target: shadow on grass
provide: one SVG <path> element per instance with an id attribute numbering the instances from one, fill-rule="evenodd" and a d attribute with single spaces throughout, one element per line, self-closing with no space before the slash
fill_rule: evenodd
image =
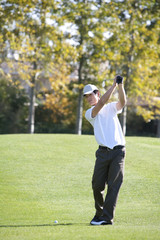
<path id="1" fill-rule="evenodd" d="M 26 227 L 49 227 L 64 226 L 79 226 L 77 225 L 81 226 L 79 225 L 85 226 L 89 226 L 89 224 L 85 223 L 61 223 L 63 224 L 59 223 L 61 224 L 53 223 L 55 224 L 36 224 L 30 225 L 32 224 L 18 225 L 0 225 L 0 228 L 19 228 L 23 227 L 21 228 Z"/>

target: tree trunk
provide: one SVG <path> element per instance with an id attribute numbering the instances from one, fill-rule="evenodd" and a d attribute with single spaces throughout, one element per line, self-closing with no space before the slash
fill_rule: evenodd
<path id="1" fill-rule="evenodd" d="M 126 71 L 126 79 L 124 89 L 125 87 L 126 97 L 130 87 L 129 85 L 131 81 L 130 80 L 130 75 L 131 77 L 132 70 L 129 65 L 133 62 L 133 57 L 134 41 L 134 31 L 132 27 L 132 14 L 130 20 L 130 25 L 131 31 L 129 32 L 131 41 L 131 44 L 130 49 L 128 55 L 128 63 Z M 124 106 L 126 107 L 124 107 L 122 116 L 121 121 L 122 119 L 121 123 L 123 134 L 126 135 L 126 128 L 127 112 L 127 105 Z"/>
<path id="2" fill-rule="evenodd" d="M 78 102 L 77 106 L 78 104 L 77 111 L 76 126 L 76 134 L 81 135 L 82 133 L 82 122 L 83 106 L 83 89 L 80 88 L 79 91 Z M 84 61 L 84 59 L 83 54 L 80 60 L 78 72 L 78 83 L 81 84 L 82 82 L 82 68 Z M 83 41 L 81 38 L 81 45 Z"/>
<path id="3" fill-rule="evenodd" d="M 79 91 L 78 103 L 77 114 L 76 129 L 76 134 L 81 135 L 82 133 L 82 121 L 83 107 L 83 91 L 81 88 Z"/>
<path id="4" fill-rule="evenodd" d="M 127 106 L 125 105 L 122 116 L 122 130 L 125 137 L 126 134 L 126 127 L 127 113 Z"/>
<path id="5" fill-rule="evenodd" d="M 35 84 L 36 80 L 35 79 L 35 74 L 32 78 L 32 84 L 30 88 L 30 98 L 29 113 L 29 133 L 33 134 L 34 133 L 35 121 Z M 34 69 L 36 69 L 36 66 L 37 68 L 35 61 L 33 64 Z"/>
<path id="6" fill-rule="evenodd" d="M 30 99 L 29 114 L 29 133 L 33 134 L 34 133 L 34 129 L 35 115 L 35 86 L 32 86 L 30 89 Z"/>

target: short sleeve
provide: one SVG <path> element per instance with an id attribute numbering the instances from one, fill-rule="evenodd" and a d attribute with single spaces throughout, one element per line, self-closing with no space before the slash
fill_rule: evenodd
<path id="1" fill-rule="evenodd" d="M 87 110 L 85 114 L 85 117 L 93 126 L 94 118 L 93 119 L 91 113 L 92 115 L 92 109 L 95 107 L 91 107 L 91 108 Z"/>
<path id="2" fill-rule="evenodd" d="M 122 108 L 121 110 L 117 110 L 116 103 L 117 105 L 117 102 L 113 102 L 111 103 L 110 104 L 111 108 L 114 110 L 115 114 L 119 114 L 122 113 Z"/>

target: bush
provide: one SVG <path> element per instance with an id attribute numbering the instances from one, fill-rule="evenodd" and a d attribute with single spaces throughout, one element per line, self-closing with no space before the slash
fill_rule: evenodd
<path id="1" fill-rule="evenodd" d="M 7 79 L 0 79 L 0 110 L 1 108 L 0 115 L 0 133 L 2 134 L 17 133 L 23 133 L 27 132 L 27 127 L 28 129 L 26 118 L 27 120 L 28 112 L 28 107 L 25 106 L 25 103 L 28 102 L 28 98 L 25 92 L 25 90 L 20 88 L 18 84 L 15 85 L 15 84 Z"/>

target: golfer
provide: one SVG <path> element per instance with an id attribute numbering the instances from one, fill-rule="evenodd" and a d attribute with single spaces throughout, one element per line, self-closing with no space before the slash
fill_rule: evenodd
<path id="1" fill-rule="evenodd" d="M 124 169 L 125 147 L 125 141 L 123 133 L 118 119 L 117 114 L 121 113 L 124 106 L 126 102 L 126 98 L 125 91 L 123 85 L 123 78 L 117 75 L 114 80 L 113 85 L 105 93 L 100 99 L 100 94 L 98 89 L 95 85 L 89 84 L 84 87 L 83 92 L 86 99 L 91 106 L 91 108 L 87 110 L 85 114 L 85 118 L 90 122 L 94 129 L 94 134 L 99 147 L 96 153 L 96 159 L 92 182 L 93 193 L 95 202 L 95 206 L 96 212 L 94 217 L 89 224 L 94 225 L 102 225 L 113 224 L 113 221 L 118 194 L 123 181 Z M 118 92 L 119 98 L 118 102 L 114 102 L 108 103 L 109 100 L 116 87 L 118 87 Z M 108 185 L 107 193 L 104 199 L 104 192 L 106 184 Z"/>

